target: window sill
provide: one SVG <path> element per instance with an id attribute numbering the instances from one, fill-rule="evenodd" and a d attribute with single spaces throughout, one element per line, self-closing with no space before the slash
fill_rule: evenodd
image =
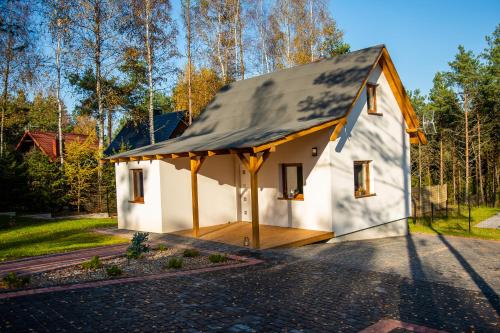
<path id="1" fill-rule="evenodd" d="M 293 198 L 282 197 L 278 197 L 278 200 L 282 200 L 297 201 L 304 201 L 304 197 L 305 196 L 301 195 Z"/>
<path id="2" fill-rule="evenodd" d="M 357 195 L 355 195 L 355 197 L 356 199 L 368 197 L 376 196 L 376 193 L 370 193 L 372 194 Z"/>
<path id="3" fill-rule="evenodd" d="M 129 200 L 128 202 L 130 203 L 143 204 L 144 204 L 144 200 Z"/>
<path id="4" fill-rule="evenodd" d="M 383 116 L 383 113 L 375 112 L 370 112 L 369 110 L 368 114 L 370 115 L 379 116 Z"/>

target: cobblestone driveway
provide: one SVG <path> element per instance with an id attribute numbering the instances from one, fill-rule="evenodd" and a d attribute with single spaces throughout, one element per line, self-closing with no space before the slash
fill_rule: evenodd
<path id="1" fill-rule="evenodd" d="M 470 240 L 413 235 L 414 236 L 336 244 L 316 245 L 290 250 L 249 253 L 264 259 L 265 263 L 249 267 L 160 280 L 15 298 L 0 301 L 0 332 L 29 331 L 156 331 L 178 331 L 271 332 L 275 331 L 336 332 L 341 331 L 356 332 L 385 318 L 398 320 L 451 332 L 460 331 L 494 332 L 500 330 L 499 303 L 500 242 Z M 194 242 L 201 247 L 217 248 L 214 244 Z M 177 238 L 168 237 L 173 243 Z"/>

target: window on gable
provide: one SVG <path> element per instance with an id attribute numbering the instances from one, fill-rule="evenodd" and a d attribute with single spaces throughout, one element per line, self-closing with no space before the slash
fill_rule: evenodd
<path id="1" fill-rule="evenodd" d="M 140 203 L 144 203 L 144 191 L 143 170 L 141 169 L 133 169 L 131 170 L 130 171 L 130 201 L 133 202 Z"/>
<path id="2" fill-rule="evenodd" d="M 282 198 L 290 200 L 304 200 L 303 187 L 303 179 L 302 164 L 296 163 L 291 164 L 281 164 L 282 186 Z"/>
<path id="3" fill-rule="evenodd" d="M 368 113 L 375 114 L 379 114 L 377 111 L 377 93 L 376 95 L 377 89 L 377 84 L 368 83 L 367 86 L 367 99 Z"/>
<path id="4" fill-rule="evenodd" d="M 354 194 L 356 198 L 370 196 L 374 195 L 373 191 L 373 187 L 371 183 L 370 177 L 371 161 L 354 161 Z"/>

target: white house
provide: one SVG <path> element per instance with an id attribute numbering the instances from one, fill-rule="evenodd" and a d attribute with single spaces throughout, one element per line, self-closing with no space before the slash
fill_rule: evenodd
<path id="1" fill-rule="evenodd" d="M 220 90 L 214 99 L 190 127 L 179 137 L 109 157 L 116 167 L 117 200 L 119 228 L 164 233 L 192 228 L 196 236 L 200 227 L 236 221 L 252 221 L 252 245 L 259 248 L 259 224 L 334 232 L 336 239 L 372 238 L 406 234 L 410 211 L 410 143 L 427 143 L 414 112 L 385 46 L 380 45 L 308 64 L 232 83 Z"/>

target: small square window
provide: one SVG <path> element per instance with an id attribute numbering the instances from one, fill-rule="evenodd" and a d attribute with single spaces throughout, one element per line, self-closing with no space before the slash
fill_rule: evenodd
<path id="1" fill-rule="evenodd" d="M 371 161 L 354 161 L 354 194 L 356 198 L 374 195 L 372 192 L 372 187 L 370 181 L 370 175 Z"/>
<path id="2" fill-rule="evenodd" d="M 130 170 L 130 193 L 131 197 L 129 201 L 139 203 L 144 203 L 144 193 L 143 174 L 143 170 L 141 169 L 134 169 Z"/>
<path id="3" fill-rule="evenodd" d="M 281 164 L 282 182 L 282 198 L 290 200 L 304 200 L 303 187 L 303 179 L 302 164 L 295 163 L 293 164 Z"/>
<path id="4" fill-rule="evenodd" d="M 367 101 L 368 113 L 377 114 L 377 93 L 376 95 L 377 88 L 377 84 L 368 83 L 367 86 Z"/>

